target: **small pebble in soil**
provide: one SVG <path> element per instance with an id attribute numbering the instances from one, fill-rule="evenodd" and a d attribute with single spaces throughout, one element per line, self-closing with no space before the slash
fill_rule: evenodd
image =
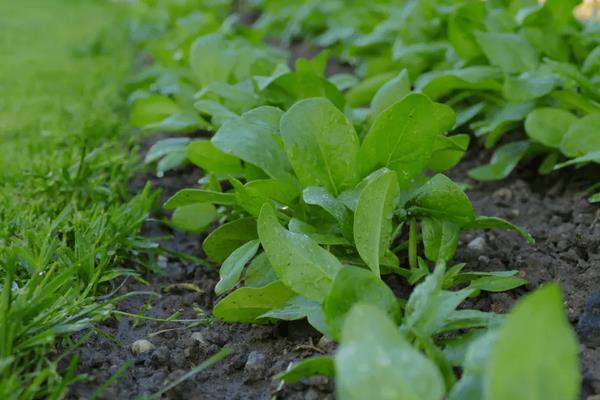
<path id="1" fill-rule="evenodd" d="M 470 250 L 477 251 L 483 251 L 485 248 L 485 244 L 486 244 L 485 240 L 482 236 L 478 236 L 469 242 L 467 246 Z"/>
<path id="2" fill-rule="evenodd" d="M 165 346 L 160 346 L 153 351 L 150 356 L 150 364 L 155 367 L 160 367 L 166 365 L 170 357 L 170 353 L 169 349 Z"/>
<path id="3" fill-rule="evenodd" d="M 596 291 L 590 296 L 583 312 L 577 324 L 577 331 L 582 342 L 590 347 L 600 347 L 600 291 Z"/>
<path id="4" fill-rule="evenodd" d="M 253 381 L 257 380 L 261 378 L 265 369 L 266 363 L 265 357 L 263 353 L 256 351 L 252 351 L 248 356 L 247 360 L 245 364 L 244 368 L 248 374 L 249 380 Z"/>
<path id="5" fill-rule="evenodd" d="M 136 341 L 131 345 L 131 350 L 133 354 L 137 356 L 137 355 L 148 352 L 154 349 L 155 347 L 151 342 L 145 339 L 141 339 Z"/>

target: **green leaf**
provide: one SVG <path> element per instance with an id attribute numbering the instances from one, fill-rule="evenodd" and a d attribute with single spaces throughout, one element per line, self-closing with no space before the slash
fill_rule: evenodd
<path id="1" fill-rule="evenodd" d="M 285 205 L 289 205 L 300 195 L 300 191 L 295 183 L 287 180 L 277 179 L 254 180 L 243 185 L 238 181 L 234 179 L 229 179 L 234 187 L 236 197 L 238 204 L 248 211 L 248 212 L 257 217 L 264 203 L 274 201 Z"/>
<path id="2" fill-rule="evenodd" d="M 365 106 L 369 104 L 380 88 L 396 76 L 396 72 L 387 72 L 367 78 L 350 89 L 346 95 L 346 99 L 349 104 L 354 107 Z"/>
<path id="3" fill-rule="evenodd" d="M 408 184 L 416 175 L 420 174 L 430 159 L 436 137 L 453 127 L 455 120 L 455 115 L 450 107 L 433 102 L 423 95 L 419 94 L 410 94 L 386 109 L 376 118 L 365 138 L 360 150 L 360 159 L 362 175 L 365 176 L 379 168 L 386 167 L 396 172 L 401 186 Z"/>
<path id="4" fill-rule="evenodd" d="M 415 215 L 427 217 L 432 217 L 456 223 L 460 226 L 467 224 L 474 220 L 475 214 L 473 207 L 468 197 L 460 187 L 449 178 L 441 174 L 437 174 L 428 181 L 418 190 L 413 198 L 408 202 L 407 206 Z"/>
<path id="5" fill-rule="evenodd" d="M 188 144 L 186 150 L 187 158 L 194 164 L 206 171 L 217 173 L 238 175 L 242 173 L 243 169 L 239 158 L 227 154 L 216 148 L 208 139 L 204 139 L 194 141 Z"/>
<path id="6" fill-rule="evenodd" d="M 172 218 L 172 222 L 175 228 L 186 232 L 199 233 L 203 232 L 218 215 L 217 211 L 213 205 L 209 203 L 196 203 L 193 204 L 182 206 L 175 209 Z"/>
<path id="7" fill-rule="evenodd" d="M 215 33 L 202 36 L 195 40 L 191 46 L 189 59 L 191 69 L 199 83 L 203 87 L 213 82 L 227 82 L 233 71 L 236 60 L 235 53 L 228 47 L 229 43 L 225 40 L 221 34 Z"/>
<path id="8" fill-rule="evenodd" d="M 481 290 L 491 292 L 501 292 L 511 290 L 518 287 L 522 286 L 528 282 L 521 278 L 513 276 L 485 276 L 480 278 L 473 280 L 469 286 L 469 289 Z"/>
<path id="9" fill-rule="evenodd" d="M 515 33 L 493 32 L 477 32 L 475 35 L 477 41 L 492 65 L 500 67 L 506 74 L 515 73 L 519 73 L 534 70 L 538 67 L 539 63 L 538 55 L 534 47 L 522 36 Z"/>
<path id="10" fill-rule="evenodd" d="M 354 240 L 359 254 L 376 276 L 380 276 L 380 261 L 388 250 L 392 232 L 392 220 L 395 202 L 398 191 L 398 186 L 396 173 L 387 170 L 369 182 L 361 192 L 354 218 Z"/>
<path id="11" fill-rule="evenodd" d="M 317 356 L 308 358 L 296 363 L 290 368 L 274 377 L 290 384 L 294 384 L 305 378 L 316 375 L 334 378 L 335 376 L 335 368 L 334 359 L 330 356 Z"/>
<path id="12" fill-rule="evenodd" d="M 256 288 L 265 286 L 277 280 L 277 276 L 274 271 L 268 259 L 267 255 L 263 252 L 258 255 L 251 261 L 250 265 L 246 268 L 244 278 L 244 285 L 248 287 L 252 287 Z"/>
<path id="13" fill-rule="evenodd" d="M 314 226 L 298 219 L 292 218 L 288 225 L 288 229 L 292 232 L 303 234 L 309 237 L 318 244 L 327 245 L 341 245 L 350 246 L 351 244 L 348 240 L 340 236 L 338 232 L 332 232 L 331 225 Z"/>
<path id="14" fill-rule="evenodd" d="M 284 306 L 296 294 L 280 281 L 275 281 L 264 287 L 258 288 L 252 288 L 244 287 L 233 292 L 218 302 L 213 309 L 213 315 L 218 319 L 229 322 L 238 322 L 253 323 L 268 322 L 268 320 L 261 321 L 259 317 L 270 310 Z"/>
<path id="15" fill-rule="evenodd" d="M 320 312 L 321 307 L 320 303 L 313 300 L 306 299 L 305 297 L 300 296 L 296 296 L 291 299 L 283 306 L 281 308 L 273 309 L 261 316 L 264 317 L 290 321 L 305 318 L 310 314 L 316 311 Z"/>
<path id="16" fill-rule="evenodd" d="M 474 291 L 470 289 L 464 289 L 456 292 L 442 290 L 445 268 L 445 263 L 442 261 L 437 263 L 435 271 L 431 274 L 421 283 L 415 287 L 408 300 L 405 307 L 405 317 L 402 327 L 402 331 L 416 331 L 421 335 L 430 336 L 444 331 L 452 321 L 452 316 L 457 312 L 456 308 Z"/>
<path id="17" fill-rule="evenodd" d="M 466 62 L 482 55 L 482 51 L 475 38 L 474 32 L 485 30 L 485 21 L 486 11 L 484 3 L 480 2 L 466 2 L 455 9 L 449 17 L 448 22 L 448 28 L 447 35 L 454 49 Z"/>
<path id="18" fill-rule="evenodd" d="M 485 118 L 479 121 L 473 122 L 470 126 L 474 131 L 476 136 L 486 136 L 485 146 L 488 148 L 494 145 L 503 135 L 511 130 L 521 126 L 523 120 L 534 108 L 535 104 L 532 102 L 527 102 L 523 103 L 505 103 L 495 107 L 491 107 Z"/>
<path id="19" fill-rule="evenodd" d="M 281 119 L 280 129 L 286 152 L 294 170 L 300 181 L 305 186 L 322 186 L 336 196 L 342 191 L 355 185 L 359 180 L 357 164 L 357 157 L 359 149 L 359 141 L 354 128 L 343 113 L 336 108 L 331 102 L 323 98 L 313 98 L 298 101 L 287 111 Z"/>
<path id="20" fill-rule="evenodd" d="M 452 222 L 441 220 L 434 218 L 423 218 L 421 222 L 422 234 L 425 252 L 426 257 L 430 260 L 435 262 L 439 260 L 449 261 L 453 257 L 457 247 L 460 230 L 459 226 Z"/>
<path id="21" fill-rule="evenodd" d="M 234 194 L 230 193 L 225 193 L 201 189 L 183 189 L 179 191 L 165 202 L 164 207 L 168 209 L 176 208 L 197 203 L 211 203 L 227 205 L 235 205 L 237 202 Z"/>
<path id="22" fill-rule="evenodd" d="M 552 74 L 546 74 L 535 71 L 527 71 L 516 77 L 507 76 L 504 82 L 503 93 L 504 97 L 509 101 L 514 102 L 523 102 L 536 99 L 546 95 L 553 91 L 557 87 L 563 83 L 562 79 Z"/>
<path id="23" fill-rule="evenodd" d="M 467 90 L 486 90 L 499 91 L 503 88 L 501 82 L 502 77 L 502 73 L 497 67 L 485 66 L 474 66 L 453 70 L 433 71 L 423 74 L 415 83 L 415 87 L 434 100 L 441 98 L 453 91 L 458 89 Z"/>
<path id="24" fill-rule="evenodd" d="M 560 169 L 568 166 L 587 163 L 591 162 L 600 163 L 600 151 L 596 151 L 585 154 L 584 156 L 578 157 L 573 159 L 556 165 L 553 169 Z"/>
<path id="25" fill-rule="evenodd" d="M 180 107 L 172 100 L 168 97 L 159 95 L 149 95 L 147 96 L 136 99 L 132 106 L 129 121 L 132 126 L 139 127 L 144 127 L 153 124 L 159 123 L 174 114 L 180 111 Z"/>
<path id="26" fill-rule="evenodd" d="M 335 276 L 342 266 L 335 256 L 317 245 L 314 241 L 304 235 L 291 232 L 283 228 L 278 221 L 275 211 L 271 205 L 265 204 L 262 209 L 258 221 L 258 227 L 259 237 L 276 274 L 283 282 L 299 294 L 311 300 L 322 301 L 328 292 Z"/>
<path id="27" fill-rule="evenodd" d="M 255 255 L 259 247 L 259 241 L 255 239 L 244 244 L 232 252 L 223 263 L 220 269 L 220 279 L 215 288 L 215 294 L 220 295 L 232 289 L 238 282 L 244 267 Z"/>
<path id="28" fill-rule="evenodd" d="M 373 306 L 360 304 L 353 307 L 345 321 L 342 334 L 342 340 L 335 357 L 335 366 L 337 378 L 336 389 L 338 397 L 342 400 L 363 400 L 367 399 L 390 400 L 441 400 L 444 395 L 444 383 L 440 372 L 435 365 L 421 353 L 412 347 L 385 313 Z"/>
<path id="29" fill-rule="evenodd" d="M 313 187 L 308 187 L 303 190 L 303 199 L 306 204 L 315 205 L 321 207 L 336 219 L 342 225 L 346 214 L 345 205 L 324 188 L 312 186 Z"/>
<path id="30" fill-rule="evenodd" d="M 233 251 L 249 241 L 257 238 L 256 222 L 254 218 L 243 218 L 221 225 L 207 236 L 203 243 L 203 249 L 206 255 L 213 260 L 221 262 L 225 260 Z"/>
<path id="31" fill-rule="evenodd" d="M 228 119 L 220 128 L 212 139 L 212 143 L 223 152 L 237 157 L 260 168 L 272 178 L 293 180 L 290 164 L 279 140 L 279 119 L 283 112 L 275 107 L 263 106 L 245 113 L 240 117 Z"/>
<path id="32" fill-rule="evenodd" d="M 400 305 L 396 297 L 390 288 L 378 277 L 366 270 L 362 268 L 351 266 L 346 266 L 337 274 L 332 287 L 323 304 L 323 311 L 325 316 L 325 320 L 334 339 L 339 339 L 344 321 L 347 314 L 356 303 L 368 304 L 376 307 L 388 315 L 393 321 L 400 321 Z"/>
<path id="33" fill-rule="evenodd" d="M 577 119 L 575 115 L 563 109 L 557 108 L 539 108 L 530 113 L 525 122 L 525 129 L 528 136 L 532 139 L 549 147 L 555 148 L 559 148 L 563 137 Z"/>
<path id="34" fill-rule="evenodd" d="M 584 156 L 585 154 L 593 152 L 600 151 L 600 127 L 600 113 L 594 113 L 585 116 L 573 123 L 563 137 L 560 146 L 561 151 L 567 156 L 572 158 Z"/>
<path id="35" fill-rule="evenodd" d="M 509 175 L 523 158 L 529 153 L 532 145 L 530 141 L 519 141 L 500 146 L 497 150 L 496 150 L 491 159 L 490 164 L 474 168 L 468 171 L 468 174 L 471 178 L 482 181 L 490 181 L 503 179 Z"/>
<path id="36" fill-rule="evenodd" d="M 473 229 L 499 229 L 512 230 L 516 232 L 524 238 L 531 245 L 535 244 L 535 239 L 531 235 L 531 234 L 524 229 L 505 220 L 497 217 L 493 217 L 477 216 L 475 219 L 462 228 L 466 230 Z"/>
<path id="37" fill-rule="evenodd" d="M 387 82 L 377 91 L 371 103 L 371 109 L 372 117 L 374 118 L 387 108 L 410 93 L 411 87 L 410 79 L 407 70 L 403 69 L 399 74 L 399 75 Z"/>
<path id="38" fill-rule="evenodd" d="M 490 353 L 497 336 L 496 331 L 489 331 L 484 334 L 477 337 L 471 341 L 466 352 L 464 363 L 462 364 L 463 370 L 463 374 L 461 378 L 451 390 L 448 396 L 448 400 L 480 400 L 485 398 L 483 393 L 485 372 Z"/>
<path id="39" fill-rule="evenodd" d="M 457 134 L 459 135 L 449 136 L 439 135 L 434 142 L 432 155 L 427 165 L 427 168 L 436 172 L 442 172 L 450 169 L 457 165 L 460 160 L 468 148 L 470 143 L 470 136 L 466 134 Z"/>
<path id="40" fill-rule="evenodd" d="M 187 133 L 202 129 L 206 129 L 211 126 L 199 116 L 194 110 L 190 111 L 179 111 L 169 116 L 158 122 L 148 124 L 144 126 L 145 130 L 153 132 L 172 132 Z"/>
<path id="41" fill-rule="evenodd" d="M 507 317 L 499 333 L 491 354 L 486 375 L 486 399 L 493 400 L 574 400 L 579 398 L 580 379 L 578 355 L 579 347 L 576 337 L 566 317 L 560 287 L 556 284 L 550 284 L 525 297 L 518 303 Z"/>

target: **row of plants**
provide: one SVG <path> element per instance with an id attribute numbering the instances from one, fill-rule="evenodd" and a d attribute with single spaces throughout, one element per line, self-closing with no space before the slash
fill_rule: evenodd
<path id="1" fill-rule="evenodd" d="M 465 271 L 463 263 L 452 263 L 461 232 L 474 229 L 512 229 L 533 244 L 530 234 L 509 222 L 495 217 L 477 216 L 463 186 L 442 174 L 458 163 L 469 145 L 471 130 L 492 146 L 506 132 L 523 123 L 547 135 L 545 126 L 558 127 L 553 114 L 573 111 L 565 97 L 591 107 L 572 118 L 575 134 L 562 133 L 554 149 L 532 135 L 520 144 L 528 149 L 515 160 L 514 142 L 499 148 L 490 165 L 471 171 L 472 176 L 504 177 L 532 147 L 552 155 L 543 162 L 547 171 L 564 165 L 559 150 L 574 163 L 594 161 L 594 153 L 570 155 L 563 148 L 589 149 L 594 137 L 587 118 L 596 118 L 592 78 L 570 79 L 568 61 L 594 60 L 582 29 L 564 13 L 566 3 L 547 1 L 542 7 L 524 2 L 451 2 L 447 1 L 367 2 L 310 1 L 288 4 L 267 1 L 250 3 L 250 9 L 261 11 L 258 20 L 250 25 L 251 13 L 235 13 L 228 1 L 195 2 L 148 1 L 140 10 L 142 21 L 135 31 L 153 62 L 131 82 L 132 123 L 151 131 L 202 132 L 202 138 L 181 137 L 160 141 L 149 152 L 147 161 L 156 161 L 159 174 L 188 162 L 204 171 L 198 187 L 182 189 L 164 204 L 174 210 L 172 225 L 197 234 L 218 223 L 202 242 L 205 255 L 220 266 L 220 280 L 214 290 L 220 298 L 212 313 L 218 319 L 234 322 L 259 323 L 306 318 L 313 327 L 339 343 L 336 355 L 306 359 L 278 377 L 290 383 L 313 373 L 336 377 L 338 397 L 345 399 L 520 399 L 577 399 L 579 391 L 578 344 L 564 314 L 560 289 L 551 283 L 522 300 L 508 316 L 465 308 L 463 302 L 484 292 L 508 291 L 526 283 L 513 271 L 485 272 Z M 338 58 L 356 65 L 356 74 L 325 75 L 329 52 L 308 59 L 298 58 L 293 68 L 288 67 L 290 54 L 269 44 L 279 34 L 290 44 L 295 37 L 310 37 Z M 551 60 L 552 50 L 527 42 L 530 49 L 546 49 L 529 64 L 519 43 L 533 39 L 546 16 L 559 19 L 550 32 L 569 45 L 567 59 Z M 384 280 L 394 273 L 412 288 L 409 298 L 399 298 Z M 513 108 L 529 110 L 515 119 Z M 513 99 L 514 90 L 526 98 Z"/>
<path id="2" fill-rule="evenodd" d="M 537 157 L 540 161 L 538 173 L 545 174 L 567 167 L 600 162 L 600 140 L 596 133 L 600 127 L 600 29 L 596 12 L 585 24 L 575 20 L 573 10 L 581 0 L 464 1 L 353 2 L 349 8 L 344 1 L 312 1 L 289 3 L 264 0 L 249 3 L 249 8 L 261 11 L 261 17 L 255 24 L 278 35 L 286 44 L 298 38 L 310 38 L 317 45 L 333 49 L 339 58 L 353 65 L 363 81 L 352 88 L 348 97 L 352 105 L 361 107 L 367 104 L 373 92 L 390 79 L 399 69 L 406 68 L 417 90 L 436 100 L 452 106 L 457 113 L 457 127 L 467 129 L 482 140 L 487 148 L 499 145 L 488 165 L 478 167 L 470 171 L 470 176 L 483 181 L 503 179 L 509 175 L 523 158 Z M 509 140 L 502 140 L 505 134 L 517 130 L 526 134 Z M 600 202 L 600 193 L 589 197 L 592 202 Z"/>

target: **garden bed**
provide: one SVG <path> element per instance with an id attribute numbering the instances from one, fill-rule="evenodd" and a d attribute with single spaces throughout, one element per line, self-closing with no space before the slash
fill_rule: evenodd
<path id="1" fill-rule="evenodd" d="M 134 328 L 134 318 L 122 317 L 106 321 L 98 328 L 114 340 L 95 333 L 90 341 L 79 350 L 81 361 L 78 372 L 89 374 L 92 380 L 72 386 L 70 398 L 85 398 L 110 377 L 125 363 L 132 362 L 131 367 L 100 398 L 127 398 L 154 393 L 225 346 L 233 351 L 228 357 L 171 390 L 166 397 L 176 399 L 268 399 L 275 394 L 284 399 L 333 399 L 333 381 L 324 377 L 312 377 L 293 385 L 283 384 L 272 378 L 294 362 L 312 355 L 332 352 L 334 346 L 305 322 L 296 322 L 262 326 L 213 322 L 208 325 L 185 329 L 179 324 L 140 320 Z M 478 214 L 507 218 L 529 230 L 538 242 L 531 247 L 515 233 L 504 231 L 480 231 L 463 234 L 455 261 L 467 263 L 467 269 L 475 271 L 519 270 L 527 285 L 509 292 L 486 293 L 476 298 L 470 305 L 478 309 L 506 313 L 520 296 L 547 281 L 559 281 L 565 293 L 565 304 L 570 322 L 576 326 L 589 299 L 600 290 L 600 210 L 586 201 L 585 190 L 599 171 L 592 167 L 540 177 L 530 165 L 525 164 L 509 178 L 501 182 L 480 183 L 465 176 L 468 169 L 481 164 L 487 153 L 474 145 L 459 167 L 450 174 L 452 178 L 470 185 L 469 195 Z M 145 277 L 151 284 L 128 283 L 120 289 L 120 294 L 135 291 L 152 291 L 163 294 L 144 315 L 165 318 L 179 310 L 183 311 L 180 318 L 197 318 L 198 307 L 209 314 L 216 299 L 213 288 L 218 280 L 218 271 L 172 257 L 160 259 L 165 275 L 151 274 Z M 580 336 L 583 382 L 582 399 L 600 392 L 600 348 Z M 161 242 L 164 246 L 202 258 L 201 237 L 172 231 L 159 222 L 148 222 L 145 229 L 148 236 L 174 235 L 172 239 Z M 167 174 L 159 180 L 148 175 L 139 178 L 133 186 L 136 191 L 148 177 L 156 188 L 161 187 L 163 200 L 182 187 L 191 186 L 199 177 L 197 169 L 185 168 Z M 124 300 L 117 309 L 135 314 L 142 313 L 149 297 L 141 295 Z M 131 343 L 146 337 L 157 348 L 136 356 L 131 352 Z M 178 283 L 194 284 L 199 291 L 184 289 L 164 291 Z"/>

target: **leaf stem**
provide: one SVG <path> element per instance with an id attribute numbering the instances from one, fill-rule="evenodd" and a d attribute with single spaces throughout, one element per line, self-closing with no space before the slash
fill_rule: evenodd
<path id="1" fill-rule="evenodd" d="M 409 265 L 411 269 L 417 268 L 417 233 L 416 220 L 414 217 L 409 220 L 409 243 L 408 247 L 409 255 Z"/>

